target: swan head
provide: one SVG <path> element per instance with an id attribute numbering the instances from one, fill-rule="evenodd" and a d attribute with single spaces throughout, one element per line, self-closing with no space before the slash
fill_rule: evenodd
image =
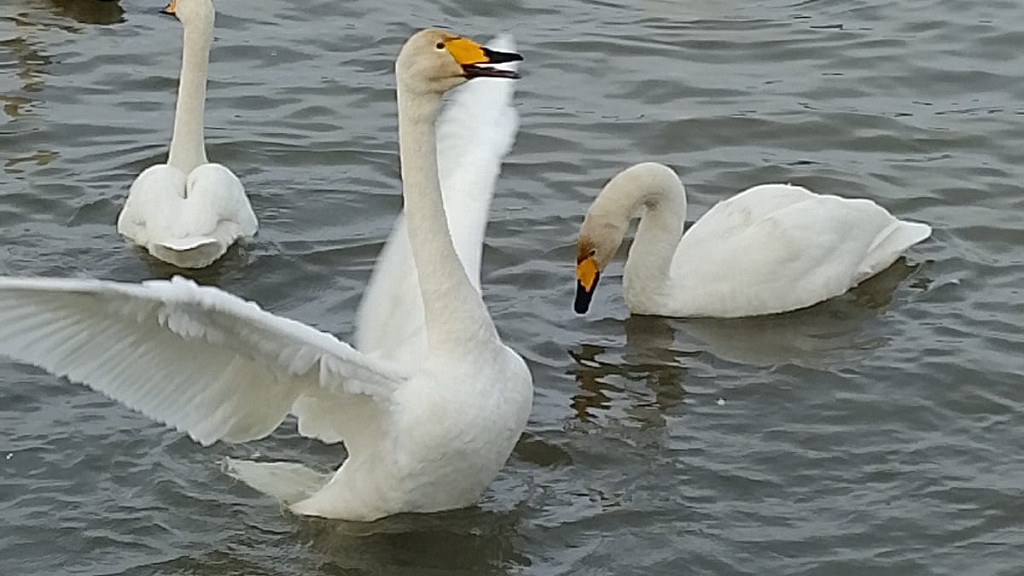
<path id="1" fill-rule="evenodd" d="M 656 210 L 679 223 L 679 235 L 685 214 L 685 191 L 681 181 L 675 171 L 665 165 L 653 162 L 643 162 L 621 171 L 606 184 L 587 212 L 579 233 L 577 251 L 577 286 L 574 310 L 581 315 L 587 311 L 601 273 L 614 257 L 623 242 L 631 220 L 636 214 L 646 210 Z"/>
<path id="2" fill-rule="evenodd" d="M 399 81 L 405 90 L 439 95 L 473 78 L 486 77 L 515 79 L 519 77 L 516 72 L 496 67 L 493 65 L 523 60 L 522 56 L 516 53 L 491 50 L 469 39 L 442 29 L 426 29 L 418 32 L 407 40 L 396 61 L 396 70 Z"/>
<path id="3" fill-rule="evenodd" d="M 587 312 L 602 272 L 616 254 L 624 239 L 628 223 L 592 207 L 585 217 L 578 237 L 576 266 L 577 286 L 574 309 L 579 315 Z"/>
<path id="4" fill-rule="evenodd" d="M 170 0 L 166 7 L 160 13 L 176 16 L 184 26 L 193 21 L 212 21 L 214 14 L 213 3 L 209 0 Z"/>

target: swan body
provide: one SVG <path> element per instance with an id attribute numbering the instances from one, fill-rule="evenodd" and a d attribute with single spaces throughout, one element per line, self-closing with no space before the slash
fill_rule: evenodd
<path id="1" fill-rule="evenodd" d="M 443 93 L 475 77 L 515 78 L 515 74 L 489 65 L 521 59 L 518 55 L 486 49 L 441 29 L 416 33 L 404 46 L 397 61 L 400 145 L 406 225 L 414 275 L 420 292 L 425 338 L 420 363 L 388 361 L 360 351 L 312 327 L 274 315 L 221 290 L 178 278 L 133 284 L 73 279 L 0 279 L 0 352 L 85 384 L 161 422 L 182 431 L 204 446 L 218 441 L 241 442 L 267 436 L 289 413 L 297 416 L 300 433 L 330 442 L 344 441 L 349 456 L 332 475 L 322 475 L 294 463 L 228 460 L 228 473 L 287 504 L 294 513 L 366 522 L 399 512 L 430 512 L 470 505 L 477 500 L 505 462 L 525 426 L 532 403 L 532 378 L 523 359 L 502 343 L 477 290 L 463 269 L 449 234 L 438 177 L 435 127 Z"/>
<path id="2" fill-rule="evenodd" d="M 182 66 L 172 139 L 167 163 L 152 166 L 143 171 L 132 184 L 125 204 L 118 218 L 117 227 L 119 233 L 148 251 L 152 256 L 181 268 L 203 268 L 218 260 L 236 240 L 254 236 L 259 225 L 240 180 L 224 165 L 209 162 L 206 155 L 203 129 L 208 61 L 213 36 L 214 10 L 210 0 L 174 0 L 165 10 L 181 19 L 184 29 Z"/>
<path id="3" fill-rule="evenodd" d="M 621 244 L 630 219 L 639 211 L 641 220 L 626 262 L 623 281 L 626 303 L 632 313 L 682 317 L 742 317 L 780 313 L 807 307 L 841 294 L 893 264 L 909 247 L 930 237 L 931 228 L 925 224 L 899 220 L 872 201 L 817 194 L 801 187 L 787 184 L 759 184 L 715 205 L 683 235 L 687 201 L 684 187 L 675 172 L 662 164 L 642 163 L 622 171 L 607 184 L 586 214 L 578 240 L 576 311 L 585 313 L 600 274 Z"/>

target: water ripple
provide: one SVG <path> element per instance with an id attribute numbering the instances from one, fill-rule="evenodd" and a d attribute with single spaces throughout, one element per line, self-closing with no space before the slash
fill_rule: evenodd
<path id="1" fill-rule="evenodd" d="M 584 0 L 477 2 L 220 2 L 207 109 L 208 154 L 238 171 L 263 222 L 259 237 L 195 278 L 257 300 L 266 308 L 344 336 L 350 334 L 360 293 L 400 204 L 391 59 L 412 28 L 441 23 L 481 38 L 509 28 L 527 57 L 516 94 L 523 125 L 495 199 L 484 254 L 484 296 L 505 339 L 528 359 L 538 390 L 528 432 L 479 507 L 444 514 L 393 518 L 367 526 L 295 518 L 219 471 L 222 456 L 296 459 L 323 469 L 342 461 L 344 450 L 300 438 L 291 422 L 263 443 L 203 449 L 84 388 L 21 365 L 0 365 L 0 572 L 23 574 L 450 574 L 1014 574 L 1024 533 L 1019 527 L 1024 363 L 1021 359 L 1024 201 L 1019 174 L 1024 161 L 1021 7 L 1014 2 L 780 0 L 707 2 Z M 181 28 L 138 0 L 15 0 L 0 12 L 0 273 L 91 276 L 132 281 L 176 272 L 121 243 L 112 226 L 131 180 L 142 168 L 164 158 L 173 111 Z M 599 187 L 623 165 L 643 160 L 669 162 L 686 180 L 693 220 L 722 198 L 759 181 L 792 181 L 827 192 L 874 198 L 900 216 L 931 222 L 936 235 L 882 275 L 840 298 L 791 315 L 726 322 L 628 317 L 621 293 L 621 263 L 608 270 L 588 318 L 571 313 L 573 244 L 580 218 Z"/>

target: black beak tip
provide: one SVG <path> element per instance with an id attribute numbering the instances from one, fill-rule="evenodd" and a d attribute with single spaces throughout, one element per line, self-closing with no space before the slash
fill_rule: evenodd
<path id="1" fill-rule="evenodd" d="M 577 281 L 576 297 L 574 303 L 574 309 L 577 314 L 585 314 L 588 310 L 600 278 L 600 271 L 595 276 L 589 290 L 583 286 L 582 282 Z"/>
<path id="2" fill-rule="evenodd" d="M 587 291 L 582 284 L 578 283 L 574 303 L 574 311 L 578 314 L 582 315 L 587 313 L 593 296 L 593 291 Z"/>
<path id="3" fill-rule="evenodd" d="M 507 52 L 495 51 L 484 47 L 483 51 L 488 60 L 488 64 L 497 64 L 520 61 L 524 60 L 523 56 L 514 52 Z"/>

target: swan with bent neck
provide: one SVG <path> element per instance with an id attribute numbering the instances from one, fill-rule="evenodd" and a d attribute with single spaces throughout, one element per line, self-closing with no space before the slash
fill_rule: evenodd
<path id="1" fill-rule="evenodd" d="M 685 189 L 675 171 L 658 163 L 642 163 L 623 170 L 606 184 L 587 212 L 578 236 L 576 311 L 582 314 L 588 309 L 601 272 L 615 256 L 635 215 L 640 214 L 640 222 L 628 254 L 623 277 L 623 292 L 631 313 L 680 317 L 743 317 L 780 313 L 807 307 L 841 294 L 893 264 L 909 247 L 930 237 L 931 228 L 925 224 L 899 220 L 872 201 L 817 194 L 801 187 L 787 184 L 759 184 L 715 205 L 683 235 L 687 207 Z"/>
<path id="2" fill-rule="evenodd" d="M 468 39 L 442 30 L 425 30 L 409 38 L 397 58 L 401 175 L 412 258 L 424 309 L 426 348 L 420 363 L 404 363 L 357 351 L 328 333 L 273 314 L 224 291 L 179 278 L 134 284 L 75 279 L 0 279 L 0 353 L 81 382 L 207 445 L 217 441 L 240 442 L 268 436 L 290 413 L 296 415 L 300 434 L 330 442 L 343 441 L 349 456 L 332 475 L 321 475 L 296 463 L 227 460 L 228 473 L 285 503 L 294 513 L 366 522 L 400 512 L 431 512 L 468 506 L 477 500 L 507 460 L 527 422 L 533 397 L 532 377 L 523 359 L 502 342 L 482 300 L 461 264 L 449 232 L 438 176 L 436 126 L 443 93 L 476 77 L 517 78 L 516 73 L 493 65 L 521 60 L 518 54 L 487 49 Z"/>
<path id="3" fill-rule="evenodd" d="M 150 166 L 135 179 L 117 222 L 119 234 L 145 249 L 156 258 L 181 268 L 200 268 L 208 266 L 220 258 L 236 240 L 254 236 L 259 225 L 240 180 L 225 166 L 207 161 L 204 137 L 204 118 L 209 54 L 213 39 L 215 13 L 211 0 L 173 0 L 162 12 L 177 16 L 183 27 L 183 53 L 173 130 L 167 163 Z"/>

